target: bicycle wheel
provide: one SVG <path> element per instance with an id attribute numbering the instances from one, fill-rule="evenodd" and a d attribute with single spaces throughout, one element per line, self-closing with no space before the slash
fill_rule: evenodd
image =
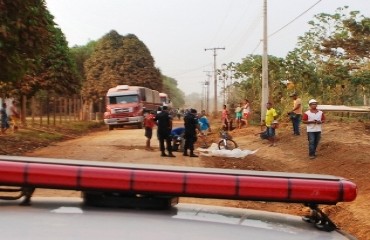
<path id="1" fill-rule="evenodd" d="M 236 142 L 235 141 L 230 139 L 225 139 L 227 140 L 220 140 L 218 144 L 218 148 L 221 150 L 224 149 L 228 150 L 232 150 L 238 147 Z"/>

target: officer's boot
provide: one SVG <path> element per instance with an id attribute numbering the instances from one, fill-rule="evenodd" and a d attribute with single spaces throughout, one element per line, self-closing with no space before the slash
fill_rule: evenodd
<path id="1" fill-rule="evenodd" d="M 190 150 L 190 157 L 198 157 L 198 155 L 194 154 L 193 150 Z"/>
<path id="2" fill-rule="evenodd" d="M 187 150 L 188 149 L 184 148 L 183 156 L 188 156 Z"/>

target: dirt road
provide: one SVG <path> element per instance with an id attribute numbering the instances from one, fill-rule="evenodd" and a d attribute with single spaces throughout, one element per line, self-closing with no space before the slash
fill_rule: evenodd
<path id="1" fill-rule="evenodd" d="M 319 147 L 318 156 L 315 160 L 309 160 L 307 156 L 307 139 L 305 135 L 297 137 L 291 135 L 290 126 L 282 126 L 277 132 L 279 139 L 276 147 L 271 147 L 265 142 L 254 135 L 260 130 L 256 127 L 250 127 L 245 129 L 235 130 L 231 133 L 242 149 L 258 150 L 258 152 L 243 159 L 236 159 L 213 157 L 203 157 L 197 158 L 183 157 L 181 153 L 175 153 L 176 158 L 164 158 L 159 156 L 158 143 L 156 139 L 152 139 L 152 145 L 157 148 L 153 151 L 146 151 L 143 130 L 133 129 L 117 129 L 113 131 L 96 132 L 84 137 L 55 144 L 52 146 L 35 151 L 25 155 L 32 156 L 118 162 L 155 164 L 242 169 L 269 171 L 294 172 L 328 174 L 344 177 L 351 180 L 357 184 L 359 190 L 357 199 L 350 203 L 340 203 L 335 206 L 323 206 L 324 210 L 339 227 L 361 239 L 370 239 L 370 219 L 367 215 L 370 211 L 370 130 L 362 123 L 329 122 L 325 125 L 321 143 Z M 183 198 L 182 202 L 197 202 L 267 210 L 293 214 L 304 215 L 307 209 L 299 204 L 288 204 L 276 203 L 206 200 Z M 36 195 L 53 195 L 56 191 L 44 190 L 37 190 Z M 218 137 L 216 132 L 209 137 L 209 141 L 217 141 Z M 74 196 L 78 193 L 68 191 L 63 194 Z"/>
<path id="2" fill-rule="evenodd" d="M 158 141 L 155 139 L 152 140 L 153 151 L 149 151 L 145 150 L 145 144 L 144 129 L 130 129 L 124 128 L 122 129 L 116 129 L 112 131 L 108 131 L 96 132 L 84 137 L 63 142 L 56 143 L 46 148 L 40 149 L 32 153 L 28 153 L 27 156 L 34 156 L 60 158 L 83 160 L 104 161 L 115 162 L 153 164 L 191 166 L 201 166 L 200 159 L 198 158 L 185 158 L 179 153 L 175 154 L 177 158 L 168 158 L 160 157 L 160 153 L 158 147 Z"/>

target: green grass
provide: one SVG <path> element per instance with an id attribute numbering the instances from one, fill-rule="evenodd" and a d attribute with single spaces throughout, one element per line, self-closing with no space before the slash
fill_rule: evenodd
<path id="1" fill-rule="evenodd" d="M 62 129 L 67 130 L 73 132 L 77 134 L 82 134 L 94 129 L 98 129 L 105 125 L 101 122 L 83 121 L 75 121 L 77 122 L 63 123 L 62 125 L 58 125 L 57 128 L 58 129 Z"/>
<path id="2" fill-rule="evenodd" d="M 101 129 L 104 127 L 104 123 L 100 122 L 84 121 L 73 121 L 67 122 L 61 124 L 53 125 L 41 125 L 43 126 L 36 125 L 32 126 L 28 125 L 29 126 L 25 128 L 21 126 L 20 131 L 15 134 L 17 138 L 28 139 L 28 140 L 33 139 L 39 141 L 57 141 L 61 140 L 67 136 L 78 136 L 86 134 L 92 131 Z"/>
<path id="3" fill-rule="evenodd" d="M 39 131 L 35 130 L 23 129 L 16 134 L 18 139 L 20 140 L 22 139 L 26 140 L 31 141 L 31 140 L 44 142 L 53 141 L 58 141 L 63 139 L 64 135 L 60 133 L 54 132 L 56 133 L 44 132 Z"/>

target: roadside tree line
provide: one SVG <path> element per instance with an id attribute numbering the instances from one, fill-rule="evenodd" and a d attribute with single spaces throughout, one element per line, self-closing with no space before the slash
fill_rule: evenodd
<path id="1" fill-rule="evenodd" d="M 273 56 L 268 56 L 268 72 L 270 95 L 270 99 L 282 113 L 290 109 L 285 109 L 291 105 L 289 95 L 293 92 L 297 92 L 306 103 L 309 98 L 315 98 L 322 104 L 330 104 L 360 106 L 369 105 L 370 95 L 370 18 L 363 16 L 357 11 L 351 11 L 346 7 L 336 9 L 334 14 L 321 13 L 315 16 L 313 20 L 308 23 L 310 27 L 309 31 L 298 39 L 297 47 L 288 53 L 285 59 Z M 227 69 L 234 74 L 230 77 L 235 80 L 225 90 L 230 95 L 228 104 L 234 105 L 242 99 L 247 98 L 258 105 L 261 100 L 261 83 L 262 61 L 261 55 L 248 55 L 239 63 L 227 63 Z M 220 69 L 219 74 L 224 73 Z"/>
<path id="2" fill-rule="evenodd" d="M 92 114 L 103 112 L 104 97 L 107 90 L 119 84 L 140 85 L 168 93 L 175 107 L 182 107 L 184 103 L 184 93 L 178 88 L 176 79 L 163 75 L 155 65 L 155 61 L 146 45 L 134 34 L 122 36 L 113 29 L 97 41 L 91 41 L 83 46 L 68 47 L 68 43 L 62 31 L 57 25 L 47 8 L 44 0 L 23 1 L 19 0 L 0 0 L 0 73 L 0 97 L 4 99 L 10 97 L 20 100 L 25 117 L 31 107 L 31 98 L 40 101 L 51 96 L 55 98 L 79 99 L 81 119 L 88 112 Z M 298 92 L 305 101 L 314 96 L 323 104 L 368 105 L 370 90 L 370 66 L 369 62 L 370 40 L 370 18 L 360 15 L 359 11 L 351 11 L 346 7 L 339 8 L 334 14 L 321 13 L 309 22 L 310 30 L 298 39 L 297 46 L 284 58 L 269 56 L 269 77 L 270 99 L 282 113 L 289 104 L 288 94 L 293 91 Z M 261 100 L 261 85 L 262 57 L 258 55 L 247 55 L 240 63 L 227 63 L 227 68 L 232 74 L 233 83 L 223 90 L 228 92 L 228 104 L 235 104 L 246 97 L 256 105 Z"/>

